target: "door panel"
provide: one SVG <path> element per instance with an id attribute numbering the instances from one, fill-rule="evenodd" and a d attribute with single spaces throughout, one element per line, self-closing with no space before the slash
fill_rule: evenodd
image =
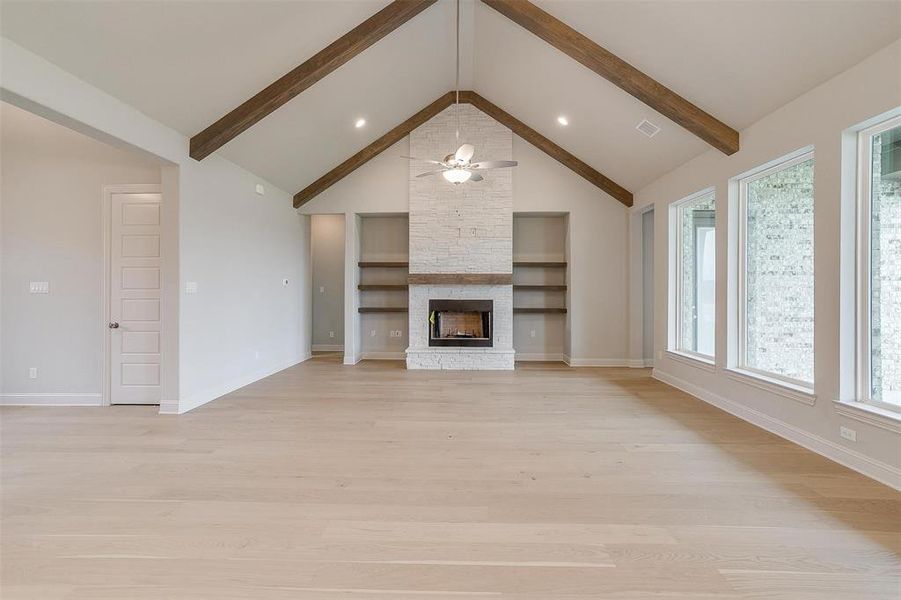
<path id="1" fill-rule="evenodd" d="M 118 323 L 118 327 L 110 329 L 110 399 L 112 404 L 159 404 L 161 391 L 160 382 L 161 283 L 160 228 L 160 194 L 112 194 L 111 213 L 110 323 Z"/>

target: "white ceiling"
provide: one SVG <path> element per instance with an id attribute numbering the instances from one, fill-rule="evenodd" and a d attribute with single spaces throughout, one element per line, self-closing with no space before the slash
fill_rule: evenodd
<path id="1" fill-rule="evenodd" d="M 381 8 L 388 0 L 298 1 L 108 2 L 43 2 L 3 0 L 0 18 L 1 34 L 190 137 Z M 742 128 L 901 37 L 901 1 L 834 1 L 613 1 L 535 0 L 540 6 L 732 126 Z M 463 0 L 463 82 L 633 192 L 709 147 L 703 142 L 484 5 Z M 228 144 L 220 153 L 290 192 L 299 190 L 453 86 L 453 3 L 440 1 Z M 655 138 L 649 140 L 633 129 L 645 117 L 663 128 Z M 558 114 L 567 114 L 569 128 L 556 124 Z M 356 130 L 352 123 L 361 115 L 368 125 Z"/>

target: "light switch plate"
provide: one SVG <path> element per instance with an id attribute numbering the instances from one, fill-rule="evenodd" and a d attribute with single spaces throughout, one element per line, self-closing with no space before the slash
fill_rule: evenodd
<path id="1" fill-rule="evenodd" d="M 43 281 L 31 281 L 29 287 L 29 292 L 32 294 L 49 294 L 49 282 Z"/>
<path id="2" fill-rule="evenodd" d="M 198 286 L 197 282 L 193 281 L 186 281 L 185 286 L 185 294 L 196 294 L 198 291 Z"/>

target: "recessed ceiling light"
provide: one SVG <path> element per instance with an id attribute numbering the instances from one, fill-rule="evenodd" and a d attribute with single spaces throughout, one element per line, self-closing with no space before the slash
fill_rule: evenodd
<path id="1" fill-rule="evenodd" d="M 557 118 L 558 123 L 562 126 L 567 126 L 569 123 L 568 118 L 562 115 Z"/>
<path id="2" fill-rule="evenodd" d="M 359 118 L 355 123 L 355 127 L 357 128 L 361 128 L 366 125 L 366 120 L 363 118 Z"/>

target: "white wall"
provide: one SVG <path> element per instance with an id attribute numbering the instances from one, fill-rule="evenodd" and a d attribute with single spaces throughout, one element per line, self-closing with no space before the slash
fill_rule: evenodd
<path id="1" fill-rule="evenodd" d="M 901 40 L 771 114 L 741 132 L 741 151 L 729 157 L 712 150 L 658 179 L 636 194 L 636 207 L 656 204 L 655 318 L 656 376 L 738 415 L 896 487 L 901 487 L 901 427 L 887 419 L 875 419 L 844 408 L 835 402 L 841 396 L 840 375 L 849 381 L 853 373 L 846 355 L 853 346 L 853 325 L 841 327 L 842 303 L 849 295 L 841 290 L 842 263 L 853 266 L 853 236 L 847 236 L 849 226 L 853 233 L 853 163 L 843 170 L 843 131 L 901 105 Z M 729 179 L 765 163 L 811 144 L 816 151 L 815 200 L 815 320 L 815 403 L 811 405 L 736 380 L 726 375 L 727 331 L 727 239 Z M 664 353 L 668 327 L 667 292 L 668 204 L 712 185 L 717 189 L 717 236 L 717 370 L 713 372 L 679 361 Z M 857 443 L 847 441 L 839 436 L 840 424 L 857 430 Z M 851 220 L 843 223 L 840 217 L 844 209 Z M 853 161 L 853 143 L 849 154 L 845 157 Z"/>
<path id="2" fill-rule="evenodd" d="M 344 330 L 344 274 L 345 224 L 343 215 L 314 215 L 311 219 L 311 229 L 312 295 L 312 340 L 313 350 L 343 350 Z"/>
<path id="3" fill-rule="evenodd" d="M 164 301 L 164 322 L 177 326 L 178 335 L 171 338 L 163 353 L 177 364 L 178 385 L 172 387 L 173 400 L 164 394 L 164 410 L 184 412 L 308 357 L 310 345 L 309 220 L 295 213 L 289 194 L 215 154 L 198 163 L 188 156 L 188 139 L 8 40 L 2 39 L 0 87 L 6 100 L 101 139 L 151 154 L 169 162 L 162 170 L 164 205 L 178 210 L 169 220 L 178 223 L 178 240 L 163 240 L 167 248 L 178 248 L 177 260 L 167 266 L 168 288 L 175 296 Z M 185 280 L 198 282 L 198 294 L 189 296 L 183 293 Z M 265 197 L 255 194 L 255 184 L 263 183 L 267 191 Z M 289 286 L 282 287 L 282 278 L 288 278 Z"/>
<path id="4" fill-rule="evenodd" d="M 628 210 L 620 203 L 525 141 L 513 135 L 513 158 L 521 163 L 513 172 L 514 212 L 570 213 L 570 277 L 569 320 L 576 326 L 565 334 L 564 345 L 571 348 L 570 362 L 574 365 L 641 365 L 639 345 L 638 362 L 629 360 L 627 313 L 628 299 L 626 258 L 628 250 Z M 409 141 L 405 138 L 303 206 L 299 211 L 308 214 L 343 212 L 349 218 L 356 213 L 408 213 L 408 162 L 399 156 L 408 155 Z M 356 311 L 355 305 L 348 300 L 346 311 Z M 348 261 L 356 261 L 348 251 Z"/>
<path id="5" fill-rule="evenodd" d="M 520 162 L 514 170 L 513 188 L 514 212 L 564 212 L 569 214 L 569 292 L 568 307 L 570 363 L 575 366 L 624 366 L 628 364 L 627 288 L 628 210 L 622 204 L 519 137 L 514 135 L 513 157 Z"/>
<path id="6" fill-rule="evenodd" d="M 113 184 L 160 184 L 160 161 L 113 147 L 4 102 L 0 106 L 0 209 L 3 213 L 0 255 L 3 297 L 0 319 L 0 347 L 4 351 L 0 360 L 0 402 L 100 404 L 101 395 L 101 292 L 103 257 L 101 229 L 102 186 Z M 50 294 L 34 295 L 29 293 L 29 281 L 49 281 Z M 38 377 L 30 380 L 27 369 L 37 367 Z"/>

